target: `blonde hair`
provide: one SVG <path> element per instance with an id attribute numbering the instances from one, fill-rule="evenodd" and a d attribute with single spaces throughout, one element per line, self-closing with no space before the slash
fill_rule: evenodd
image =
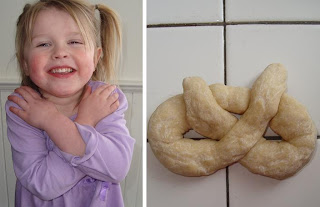
<path id="1" fill-rule="evenodd" d="M 122 36 L 120 22 L 116 13 L 108 7 L 104 5 L 92 5 L 87 2 L 80 0 L 40 0 L 33 4 L 26 4 L 21 15 L 18 17 L 15 44 L 16 50 L 16 54 L 22 79 L 21 85 L 29 86 L 38 89 L 24 70 L 24 46 L 31 43 L 31 37 L 35 21 L 39 12 L 44 9 L 51 8 L 53 7 L 67 12 L 74 20 L 78 26 L 87 47 L 102 47 L 102 52 L 101 57 L 98 62 L 96 69 L 92 76 L 92 80 L 108 81 L 109 82 L 116 83 L 117 78 L 116 73 L 120 59 L 122 44 Z M 99 12 L 100 16 L 100 21 L 95 15 L 96 8 Z"/>

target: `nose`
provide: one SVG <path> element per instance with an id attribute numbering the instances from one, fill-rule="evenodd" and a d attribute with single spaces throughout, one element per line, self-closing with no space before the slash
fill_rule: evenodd
<path id="1" fill-rule="evenodd" d="M 68 52 L 64 46 L 60 45 L 56 45 L 54 48 L 54 50 L 52 56 L 53 59 L 60 59 L 67 58 L 69 54 L 68 53 Z"/>

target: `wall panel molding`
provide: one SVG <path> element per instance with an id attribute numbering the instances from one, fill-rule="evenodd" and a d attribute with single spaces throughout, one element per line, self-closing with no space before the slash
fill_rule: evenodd
<path id="1" fill-rule="evenodd" d="M 119 81 L 119 85 L 122 91 L 123 90 L 125 92 L 141 92 L 143 87 L 142 86 L 142 82 L 140 81 Z M 14 90 L 14 89 L 19 87 L 20 85 L 20 83 L 18 82 L 0 82 L 0 90 Z"/>

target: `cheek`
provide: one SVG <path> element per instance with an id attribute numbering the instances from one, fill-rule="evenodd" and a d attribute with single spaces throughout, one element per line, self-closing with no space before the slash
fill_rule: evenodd
<path id="1" fill-rule="evenodd" d="M 95 70 L 94 57 L 93 53 L 84 53 L 84 54 L 77 56 L 80 58 L 78 59 L 81 65 L 86 68 L 86 71 L 91 72 L 93 72 Z"/>
<path id="2" fill-rule="evenodd" d="M 28 61 L 28 67 L 27 65 L 29 72 L 29 73 L 36 72 L 43 68 L 44 66 L 43 62 L 43 58 L 40 56 L 31 56 Z"/>
<path id="3" fill-rule="evenodd" d="M 27 65 L 29 76 L 33 82 L 37 85 L 39 85 L 43 79 L 44 73 L 43 75 L 44 70 L 43 69 L 45 65 L 44 60 L 44 58 L 40 56 L 31 56 L 28 60 L 28 65 Z"/>

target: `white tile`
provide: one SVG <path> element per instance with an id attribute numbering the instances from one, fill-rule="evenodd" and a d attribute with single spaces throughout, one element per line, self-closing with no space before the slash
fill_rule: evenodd
<path id="1" fill-rule="evenodd" d="M 167 99 L 183 92 L 182 87 L 183 78 L 190 76 L 200 76 L 209 84 L 218 82 L 223 83 L 224 77 L 223 40 L 223 27 L 217 26 L 209 26 L 207 27 L 189 27 L 167 28 L 149 28 L 147 31 L 147 72 L 147 115 L 148 119 L 158 105 Z"/>
<path id="2" fill-rule="evenodd" d="M 234 86 L 242 86 L 249 87 L 263 70 L 271 63 L 281 63 L 288 69 L 288 93 L 297 99 L 301 103 L 306 106 L 318 130 L 318 134 L 320 134 L 320 108 L 319 83 L 320 69 L 319 71 L 320 60 L 319 56 L 320 52 L 320 25 L 236 25 L 227 27 L 226 40 L 227 66 L 227 84 Z"/>
<path id="3" fill-rule="evenodd" d="M 223 83 L 224 77 L 223 38 L 223 27 L 179 27 L 177 28 L 148 28 L 148 34 L 147 55 L 148 59 L 147 64 L 147 108 L 149 117 L 158 105 L 170 97 L 183 92 L 182 87 L 182 79 L 189 76 L 199 76 L 204 78 L 208 84 L 218 82 Z M 226 206 L 226 179 L 225 170 L 221 170 L 210 176 L 194 178 L 177 175 L 171 172 L 160 164 L 152 152 L 148 144 L 147 161 L 147 205 L 155 207 L 160 206 L 201 206 L 205 207 L 218 206 Z"/>
<path id="4" fill-rule="evenodd" d="M 319 11 L 320 5 L 320 1 L 316 0 L 303 0 L 305 1 L 297 0 L 271 0 L 267 1 L 263 0 L 226 0 L 226 21 L 232 22 L 234 21 L 238 22 L 245 21 L 320 21 L 320 15 Z"/>
<path id="5" fill-rule="evenodd" d="M 155 0 L 147 0 L 147 24 L 152 24 L 175 23 L 190 23 L 213 22 L 223 22 L 223 4 L 222 0 L 200 0 L 196 1 L 192 0 L 161 0 L 163 1 Z"/>
<path id="6" fill-rule="evenodd" d="M 168 206 L 183 207 L 192 207 L 196 206 L 207 207 L 217 206 L 222 207 L 226 207 L 226 179 L 225 168 L 209 176 L 199 177 L 186 177 L 172 173 L 161 164 L 154 155 L 148 143 L 147 152 L 147 171 L 148 169 L 147 178 L 147 206 L 158 207 Z"/>
<path id="7" fill-rule="evenodd" d="M 281 181 L 253 174 L 239 164 L 235 164 L 229 168 L 229 184 L 230 206 L 235 207 L 257 206 L 262 207 L 278 206 L 285 207 L 299 207 L 303 206 L 314 207 L 318 207 L 320 202 L 319 192 L 320 190 L 320 181 L 319 177 L 320 171 L 320 140 L 317 140 L 317 150 L 312 159 L 300 172 L 294 176 Z"/>

